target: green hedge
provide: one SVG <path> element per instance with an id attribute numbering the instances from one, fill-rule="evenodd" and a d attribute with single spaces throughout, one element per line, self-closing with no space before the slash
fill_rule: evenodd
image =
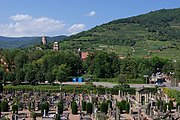
<path id="1" fill-rule="evenodd" d="M 95 93 L 104 94 L 109 93 L 113 94 L 118 95 L 119 91 L 120 90 L 130 94 L 135 94 L 136 91 L 135 88 L 118 87 L 110 88 L 99 86 L 95 87 L 97 86 L 86 84 L 88 85 L 62 85 L 61 90 L 62 91 L 68 93 L 89 93 L 91 92 L 97 94 Z M 21 90 L 28 91 L 45 92 L 50 92 L 48 93 L 55 92 L 60 92 L 60 86 L 58 85 L 38 85 L 34 86 L 30 85 L 17 85 L 19 86 L 6 85 L 5 87 L 4 85 L 4 90 L 7 91 L 12 91 L 17 90 L 17 91 Z M 145 88 L 154 93 L 158 90 L 155 88 Z"/>
<path id="2" fill-rule="evenodd" d="M 173 98 L 175 98 L 177 102 L 180 102 L 180 91 L 172 89 L 167 88 L 163 88 L 164 93 L 168 95 L 168 97 Z"/>
<path id="3" fill-rule="evenodd" d="M 20 90 L 29 91 L 50 92 L 59 92 L 60 90 L 60 86 L 58 85 L 52 86 L 54 85 L 39 85 L 35 86 L 27 85 L 17 85 L 19 86 L 6 85 L 5 87 L 4 85 L 4 90 L 8 91 L 12 91 L 16 90 L 18 91 Z M 89 91 L 94 89 L 95 86 L 91 85 L 73 85 L 75 86 L 71 85 L 62 85 L 61 90 L 61 91 L 69 93 L 80 93 L 85 92 L 85 93 L 89 92 Z"/>
<path id="4" fill-rule="evenodd" d="M 117 95 L 119 90 L 126 92 L 128 92 L 130 94 L 135 94 L 135 88 L 111 88 L 101 87 L 99 86 L 97 87 L 93 85 L 62 85 L 61 90 L 62 91 L 68 93 L 90 93 L 91 90 L 94 93 L 105 94 L 107 92 L 111 92 L 109 93 L 115 94 Z M 39 85 L 35 86 L 27 85 L 17 85 L 19 86 L 6 85 L 5 87 L 4 85 L 4 90 L 8 91 L 21 90 L 28 91 L 45 92 L 59 92 L 60 90 L 60 86 L 54 85 L 56 86 L 50 85 Z"/>

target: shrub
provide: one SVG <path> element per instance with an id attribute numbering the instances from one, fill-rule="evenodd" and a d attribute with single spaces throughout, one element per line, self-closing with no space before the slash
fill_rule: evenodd
<path id="1" fill-rule="evenodd" d="M 111 109 L 112 107 L 112 101 L 111 100 L 107 100 L 108 106 L 109 104 Z"/>
<path id="2" fill-rule="evenodd" d="M 44 114 L 44 110 L 45 110 L 47 115 L 49 111 L 49 106 L 48 102 L 44 102 L 42 103 L 41 103 L 40 107 L 41 105 L 41 114 L 43 115 Z"/>
<path id="3" fill-rule="evenodd" d="M 76 102 L 72 102 L 72 114 L 77 114 L 78 110 Z"/>
<path id="4" fill-rule="evenodd" d="M 16 114 L 14 113 L 18 114 L 18 106 L 19 105 L 15 104 L 11 106 L 13 107 L 12 108 L 13 114 Z"/>
<path id="5" fill-rule="evenodd" d="M 117 102 L 116 105 L 120 110 L 121 114 L 122 112 L 123 108 L 122 110 L 123 106 L 121 102 Z"/>
<path id="6" fill-rule="evenodd" d="M 101 103 L 100 107 L 100 111 L 103 113 L 107 114 L 108 108 L 108 103 L 104 102 L 102 103 Z"/>
<path id="7" fill-rule="evenodd" d="M 126 110 L 126 105 L 127 101 L 123 100 L 121 102 L 117 102 L 116 106 L 118 106 L 118 109 L 119 107 L 121 114 L 123 110 Z"/>
<path id="8" fill-rule="evenodd" d="M 55 120 L 61 120 L 61 116 L 59 114 L 57 115 Z"/>
<path id="9" fill-rule="evenodd" d="M 31 110 L 31 101 L 28 102 L 28 108 L 30 112 Z"/>
<path id="10" fill-rule="evenodd" d="M 122 105 L 122 110 L 125 110 L 127 101 L 123 100 L 121 101 Z"/>
<path id="11" fill-rule="evenodd" d="M 32 120 L 36 120 L 36 113 L 35 112 L 31 112 L 31 117 L 34 119 Z"/>
<path id="12" fill-rule="evenodd" d="M 167 107 L 168 103 L 165 103 L 163 106 L 163 111 L 166 112 L 167 111 Z"/>
<path id="13" fill-rule="evenodd" d="M 160 100 L 157 100 L 156 105 L 159 110 L 160 108 Z"/>
<path id="14" fill-rule="evenodd" d="M 9 110 L 9 106 L 7 101 L 5 100 L 1 102 L 1 111 L 4 112 L 8 112 Z"/>
<path id="15" fill-rule="evenodd" d="M 86 102 L 82 100 L 82 111 L 86 111 Z"/>
<path id="16" fill-rule="evenodd" d="M 126 114 L 127 113 L 129 113 L 130 108 L 130 104 L 127 102 L 125 105 Z"/>
<path id="17" fill-rule="evenodd" d="M 176 105 L 176 108 L 177 110 L 179 105 L 180 107 L 180 102 L 178 101 Z"/>
<path id="18" fill-rule="evenodd" d="M 169 108 L 170 112 L 172 108 L 173 110 L 173 101 L 171 99 L 169 102 Z"/>
<path id="19" fill-rule="evenodd" d="M 93 108 L 93 104 L 89 102 L 86 104 L 86 110 L 88 114 L 92 114 Z"/>
<path id="20" fill-rule="evenodd" d="M 0 85 L 0 93 L 3 92 L 3 86 L 1 82 Z"/>
<path id="21" fill-rule="evenodd" d="M 63 102 L 62 101 L 57 104 L 58 110 L 58 114 L 62 114 L 63 112 Z"/>

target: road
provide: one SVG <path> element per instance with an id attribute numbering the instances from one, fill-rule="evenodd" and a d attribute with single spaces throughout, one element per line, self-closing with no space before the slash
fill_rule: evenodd
<path id="1" fill-rule="evenodd" d="M 119 84 L 110 83 L 106 82 L 93 82 L 94 85 L 99 86 L 100 86 L 100 85 L 105 87 L 112 88 L 117 85 Z M 130 87 L 135 88 L 139 88 L 144 86 L 145 87 L 155 87 L 155 84 L 130 84 L 129 83 Z"/>
<path id="2" fill-rule="evenodd" d="M 113 88 L 115 86 L 119 84 L 108 83 L 106 82 L 93 82 L 93 84 L 97 86 L 101 85 L 105 87 Z M 144 86 L 145 87 L 152 88 L 150 87 L 155 87 L 155 84 L 130 84 L 129 83 L 130 87 L 135 88 L 139 88 Z M 167 88 L 174 89 L 180 91 L 180 87 L 172 87 L 170 82 L 166 82 L 163 84 L 165 84 Z"/>
<path id="3" fill-rule="evenodd" d="M 166 87 L 172 89 L 180 91 L 180 87 L 173 87 L 172 88 L 171 83 L 167 82 L 165 82 Z"/>
<path id="4" fill-rule="evenodd" d="M 119 84 L 104 82 L 93 82 L 94 85 L 98 86 L 102 86 L 110 88 L 112 88 L 117 85 Z M 145 87 L 152 88 L 150 87 L 155 87 L 155 84 L 130 84 L 129 83 L 130 87 L 135 88 L 139 88 L 144 86 Z M 165 82 L 166 87 L 172 89 L 174 89 L 180 91 L 180 87 L 171 87 L 171 83 L 167 82 Z M 80 83 L 76 82 L 64 82 L 61 84 L 73 84 L 71 85 L 75 84 L 74 85 L 80 84 L 81 85 L 85 84 L 85 82 Z"/>

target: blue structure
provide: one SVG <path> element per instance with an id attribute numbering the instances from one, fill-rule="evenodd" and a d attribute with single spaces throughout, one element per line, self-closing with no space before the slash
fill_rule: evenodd
<path id="1" fill-rule="evenodd" d="M 83 82 L 83 78 L 81 77 L 79 77 L 78 80 L 78 82 Z"/>
<path id="2" fill-rule="evenodd" d="M 84 82 L 84 81 L 83 77 L 80 77 L 76 78 L 72 78 L 72 82 Z"/>
<path id="3" fill-rule="evenodd" d="M 72 78 L 72 82 L 78 82 L 76 80 L 78 79 L 76 78 Z"/>

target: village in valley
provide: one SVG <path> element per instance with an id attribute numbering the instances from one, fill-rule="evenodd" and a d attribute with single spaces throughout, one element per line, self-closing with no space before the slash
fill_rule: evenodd
<path id="1" fill-rule="evenodd" d="M 180 0 L 142 0 L 108 0 L 104 1 L 98 0 L 18 0 L 0 0 L 0 120 L 180 120 L 180 6 Z"/>
<path id="2" fill-rule="evenodd" d="M 162 73 L 157 69 L 157 73 L 151 75 L 153 76 L 144 75 L 144 78 L 147 84 L 125 84 L 127 83 L 112 84 L 109 86 L 100 81 L 98 85 L 96 82 L 91 82 L 91 78 L 87 79 L 81 78 L 83 77 L 72 78 L 72 81 L 68 82 L 54 82 L 52 87 L 47 80 L 43 83 L 37 83 L 40 85 L 39 87 L 46 86 L 44 90 L 38 89 L 38 87 L 24 86 L 28 88 L 18 87 L 4 87 L 4 83 L 2 83 L 1 84 L 1 119 L 24 120 L 66 120 L 158 120 L 162 119 L 171 120 L 176 120 L 180 119 L 180 102 L 177 101 L 177 98 L 172 98 L 169 94 L 170 90 L 169 88 L 173 89 L 177 88 L 178 84 L 178 80 L 174 81 L 175 80 L 172 76 L 168 76 Z M 78 52 L 82 60 L 84 61 L 87 59 L 89 52 L 82 52 L 79 48 Z M 54 42 L 53 47 L 53 51 L 59 51 L 60 47 L 58 42 Z M 5 71 L 9 71 L 5 60 L 1 56 L 1 62 L 4 66 Z M 45 45 L 47 44 L 46 37 L 42 36 L 42 44 Z M 15 65 L 13 65 L 13 69 L 15 69 Z M 35 48 L 41 50 L 41 48 Z M 6 84 L 10 84 L 11 83 L 5 83 Z"/>

